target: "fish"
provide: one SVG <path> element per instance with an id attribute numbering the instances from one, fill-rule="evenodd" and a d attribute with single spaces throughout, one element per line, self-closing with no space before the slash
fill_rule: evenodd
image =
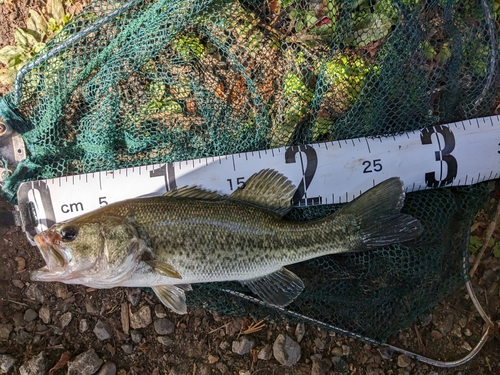
<path id="1" fill-rule="evenodd" d="M 162 196 L 138 198 L 121 201 L 57 224 L 35 236 L 34 240 L 47 265 L 30 274 L 32 281 L 58 282 L 83 285 L 94 288 L 133 287 L 150 287 L 165 306 L 179 314 L 187 313 L 186 292 L 192 290 L 191 284 L 228 281 L 239 281 L 264 302 L 274 306 L 286 306 L 296 299 L 304 289 L 304 282 L 285 266 L 327 255 L 367 250 L 415 239 L 422 231 L 422 226 L 416 218 L 401 212 L 405 198 L 403 182 L 396 177 L 385 180 L 327 217 L 308 221 L 288 220 L 285 215 L 291 210 L 293 197 L 297 188 L 286 176 L 272 169 L 264 169 L 250 177 L 242 186 L 227 196 L 192 185 L 169 191 Z"/>

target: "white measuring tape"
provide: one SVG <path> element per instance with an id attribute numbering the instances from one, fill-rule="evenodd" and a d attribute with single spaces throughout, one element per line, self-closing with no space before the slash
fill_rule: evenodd
<path id="1" fill-rule="evenodd" d="M 275 169 L 289 178 L 298 188 L 294 198 L 294 204 L 303 206 L 349 202 L 373 186 L 391 177 L 398 176 L 404 181 L 407 193 L 430 188 L 469 185 L 500 177 L 500 116 L 493 116 L 432 127 L 396 136 L 373 138 L 360 138 L 266 150 L 162 164 L 155 164 L 23 183 L 18 190 L 19 206 L 30 207 L 36 225 L 27 231 L 30 237 L 55 223 L 69 219 L 111 203 L 135 197 L 160 195 L 171 189 L 194 185 L 207 189 L 229 194 L 240 186 L 253 174 L 265 168 Z"/>

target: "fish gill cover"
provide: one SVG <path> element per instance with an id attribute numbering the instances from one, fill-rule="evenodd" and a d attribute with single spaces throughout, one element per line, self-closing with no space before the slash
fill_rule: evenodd
<path id="1" fill-rule="evenodd" d="M 253 1 L 161 0 L 95 1 L 73 18 L 18 75 L 12 92 L 3 98 L 16 118 L 23 117 L 27 126 L 16 129 L 22 133 L 29 155 L 6 181 L 2 192 L 14 201 L 16 188 L 22 181 L 241 152 L 322 141 L 393 134 L 494 113 L 497 73 L 499 2 L 465 0 L 271 0 Z M 382 341 L 407 325 L 416 317 L 466 281 L 467 243 L 471 219 L 486 192 L 485 185 L 429 191 L 409 194 L 403 211 L 417 217 L 425 227 L 424 235 L 415 241 L 367 252 L 325 257 L 289 267 L 305 281 L 305 291 L 286 309 L 325 323 Z M 278 317 L 279 312 L 226 294 L 222 288 L 248 292 L 237 283 L 195 285 L 187 303 L 226 313 Z M 333 205 L 294 209 L 287 216 L 298 221 L 325 216 L 339 208 Z"/>

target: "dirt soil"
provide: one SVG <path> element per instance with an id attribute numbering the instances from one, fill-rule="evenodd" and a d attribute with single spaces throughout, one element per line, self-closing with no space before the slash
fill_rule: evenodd
<path id="1" fill-rule="evenodd" d="M 154 295 L 137 289 L 94 290 L 86 287 L 52 283 L 35 283 L 30 281 L 29 272 L 45 265 L 39 251 L 31 245 L 18 227 L 0 228 L 0 374 L 3 367 L 10 374 L 40 374 L 45 373 L 56 374 L 193 374 L 293 374 L 302 375 L 335 374 L 404 375 L 469 374 L 473 375 L 500 374 L 500 340 L 491 336 L 478 355 L 466 364 L 448 369 L 440 368 L 411 359 L 401 353 L 393 352 L 307 324 L 300 326 L 265 321 L 252 332 L 248 328 L 256 322 L 249 317 L 222 316 L 214 312 L 191 308 L 186 316 L 180 316 L 165 310 Z M 484 325 L 463 288 L 444 300 L 431 311 L 419 317 L 413 324 L 390 339 L 389 343 L 435 359 L 453 361 L 466 356 L 480 339 Z M 488 249 L 472 281 L 479 299 L 492 319 L 500 319 L 499 281 L 500 261 Z M 0 3 L 0 48 L 13 42 L 14 27 L 23 27 L 29 8 L 38 9 L 40 0 L 20 0 Z M 478 215 L 473 230 L 476 235 L 483 235 L 500 197 L 498 182 L 490 202 Z M 279 362 L 280 350 L 272 350 L 282 333 L 299 344 L 291 347 L 289 356 L 300 353 L 300 359 L 290 367 Z M 14 210 L 4 199 L 0 199 L 0 210 Z M 0 87 L 0 95 L 8 92 L 11 87 Z"/>

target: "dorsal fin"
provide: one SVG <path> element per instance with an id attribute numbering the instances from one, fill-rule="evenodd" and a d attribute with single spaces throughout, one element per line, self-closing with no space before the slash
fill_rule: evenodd
<path id="1" fill-rule="evenodd" d="M 273 211 L 282 216 L 286 214 L 292 207 L 292 198 L 296 190 L 296 188 L 289 179 L 282 174 L 272 169 L 265 169 L 253 175 L 245 182 L 244 186 L 238 189 L 229 196 L 229 199 L 241 201 L 253 204 Z"/>
<path id="2" fill-rule="evenodd" d="M 227 195 L 222 195 L 214 191 L 207 190 L 194 186 L 188 186 L 168 191 L 163 196 L 175 197 L 179 197 L 196 199 L 205 200 L 222 200 L 227 198 Z"/>

